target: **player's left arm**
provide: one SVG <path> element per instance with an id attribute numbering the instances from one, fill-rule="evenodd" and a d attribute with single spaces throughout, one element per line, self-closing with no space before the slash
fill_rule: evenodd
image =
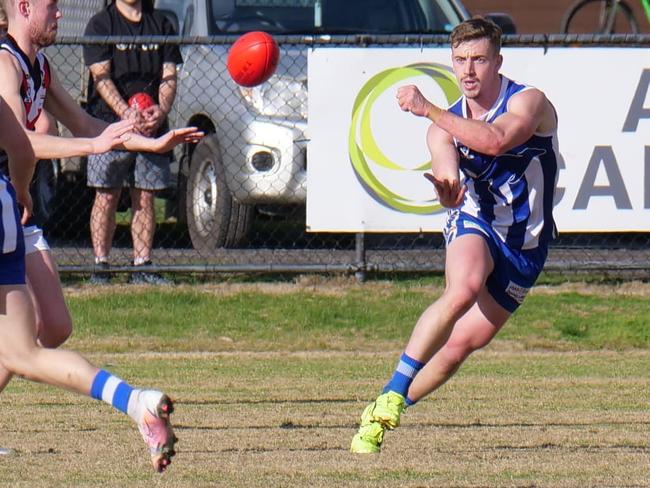
<path id="1" fill-rule="evenodd" d="M 547 121 L 550 104 L 543 93 L 536 89 L 529 89 L 513 96 L 509 101 L 508 111 L 498 117 L 491 123 L 478 120 L 466 119 L 444 110 L 431 110 L 428 116 L 437 125 L 448 132 L 467 147 L 484 154 L 497 155 L 502 153 L 527 141 L 543 124 L 548 125 Z"/>

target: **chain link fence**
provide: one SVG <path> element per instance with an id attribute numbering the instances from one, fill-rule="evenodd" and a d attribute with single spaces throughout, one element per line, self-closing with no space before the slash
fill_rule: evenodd
<path id="1" fill-rule="evenodd" d="M 282 77 L 257 89 L 240 89 L 231 81 L 225 66 L 226 52 L 236 37 L 202 38 L 161 38 L 107 39 L 67 37 L 47 49 L 46 54 L 64 86 L 83 107 L 85 103 L 88 74 L 82 59 L 82 44 L 133 42 L 180 43 L 185 63 L 179 74 L 177 98 L 170 119 L 173 125 L 197 125 L 208 134 L 198 146 L 177 147 L 173 154 L 171 187 L 158 193 L 155 203 L 157 224 L 153 255 L 155 270 L 178 273 L 219 272 L 342 272 L 353 273 L 442 271 L 444 267 L 444 243 L 440 233 L 393 234 L 316 234 L 305 231 L 307 116 L 307 51 L 315 45 L 421 47 L 445 44 L 448 36 L 402 36 L 278 37 Z M 87 161 L 82 158 L 59 161 L 40 161 L 33 186 L 36 208 L 62 273 L 88 273 L 94 269 L 89 227 L 94 191 L 86 186 Z M 600 270 L 645 273 L 650 255 L 650 233 L 611 233 L 607 234 L 564 234 L 552 245 L 547 270 L 586 272 Z M 533 35 L 507 37 L 504 45 L 527 46 L 604 45 L 649 46 L 649 36 Z M 128 191 L 124 190 L 119 203 L 111 261 L 113 271 L 129 271 L 132 258 L 131 213 Z"/>

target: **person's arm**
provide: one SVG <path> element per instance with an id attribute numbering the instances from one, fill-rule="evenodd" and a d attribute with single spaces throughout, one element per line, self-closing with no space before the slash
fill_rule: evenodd
<path id="1" fill-rule="evenodd" d="M 73 157 L 78 156 L 87 156 L 91 154 L 100 154 L 122 146 L 127 139 L 131 137 L 131 133 L 134 124 L 130 121 L 120 121 L 109 125 L 96 137 L 92 138 L 62 137 L 30 131 L 26 131 L 27 136 L 32 146 L 37 159 L 56 159 Z"/>
<path id="2" fill-rule="evenodd" d="M 112 61 L 116 52 L 115 46 L 109 43 L 83 45 L 83 53 L 84 63 L 90 72 L 95 90 L 120 119 L 136 119 L 137 111 L 131 109 L 120 93 L 111 77 Z M 111 16 L 108 10 L 103 9 L 90 19 L 84 32 L 84 36 L 105 38 L 114 34 Z"/>
<path id="3" fill-rule="evenodd" d="M 432 170 L 435 176 L 442 180 L 447 180 L 451 182 L 459 180 L 459 156 L 452 137 L 449 133 L 432 123 L 427 132 L 427 145 L 431 155 L 432 166 Z"/>
<path id="4" fill-rule="evenodd" d="M 17 61 L 12 54 L 5 50 L 0 50 L 0 96 L 23 128 L 26 123 L 26 111 L 21 97 L 22 71 Z"/>
<path id="5" fill-rule="evenodd" d="M 141 152 L 166 153 L 170 151 L 179 144 L 188 143 L 196 143 L 203 138 L 204 133 L 196 127 L 184 127 L 170 130 L 157 138 L 146 137 L 133 132 L 128 134 L 129 138 L 122 143 L 122 148 L 130 151 Z"/>
<path id="6" fill-rule="evenodd" d="M 436 107 L 430 111 L 428 117 L 441 128 L 447 131 L 468 147 L 484 154 L 493 155 L 501 154 L 527 141 L 538 129 L 541 125 L 549 103 L 543 93 L 536 89 L 530 89 L 514 95 L 510 100 L 508 111 L 498 117 L 491 123 L 459 117 L 445 110 Z"/>
<path id="7" fill-rule="evenodd" d="M 127 101 L 123 99 L 111 77 L 111 60 L 94 63 L 89 67 L 90 73 L 93 78 L 95 88 L 109 108 L 121 119 L 133 119 L 137 118 L 137 111 L 133 108 L 129 107 Z"/>
<path id="8" fill-rule="evenodd" d="M 51 70 L 50 75 L 51 82 L 46 97 L 44 108 L 57 119 L 70 129 L 75 136 L 88 137 L 93 137 L 100 134 L 109 124 L 100 121 L 96 121 L 79 107 L 61 85 L 55 73 Z M 15 58 L 8 51 L 0 51 L 0 94 L 23 127 L 26 125 L 26 111 L 20 94 L 22 79 L 22 71 Z M 47 158 L 37 153 L 38 158 Z"/>
<path id="9" fill-rule="evenodd" d="M 177 83 L 176 64 L 166 61 L 163 65 L 161 81 L 158 94 L 158 104 L 148 108 L 143 111 L 143 115 L 145 120 L 143 124 L 144 134 L 155 134 L 158 129 L 163 123 L 171 110 L 175 98 Z"/>
<path id="10" fill-rule="evenodd" d="M 165 117 L 170 113 L 176 95 L 177 85 L 177 71 L 175 63 L 165 62 L 163 65 L 163 69 L 161 81 L 159 88 L 159 105 Z"/>
<path id="11" fill-rule="evenodd" d="M 162 58 L 162 69 L 160 75 L 161 79 L 158 89 L 158 104 L 143 111 L 144 122 L 143 127 L 143 133 L 152 135 L 156 133 L 165 121 L 172 108 L 176 93 L 177 83 L 177 65 L 182 64 L 183 60 L 179 46 L 170 43 L 161 45 L 158 55 Z M 166 16 L 158 12 L 154 12 L 153 16 L 156 26 L 156 32 L 151 32 L 151 34 L 160 34 L 166 36 L 175 36 L 178 34 L 173 26 Z"/>
<path id="12" fill-rule="evenodd" d="M 426 173 L 424 175 L 434 186 L 440 202 L 444 207 L 451 208 L 457 208 L 463 201 L 466 188 L 461 184 L 459 174 L 459 156 L 452 137 L 448 132 L 442 129 L 435 124 L 431 124 L 427 133 L 427 145 L 431 154 L 432 174 Z"/>
<path id="13" fill-rule="evenodd" d="M 6 102 L 0 98 L 0 132 L 0 146 L 7 154 L 9 162 L 9 173 L 18 203 L 24 207 L 22 221 L 24 224 L 32 213 L 32 202 L 29 190 L 29 186 L 34 172 L 36 157 L 22 125 Z"/>
<path id="14" fill-rule="evenodd" d="M 110 125 L 106 122 L 91 116 L 81 109 L 63 87 L 52 71 L 51 76 L 51 82 L 46 99 L 45 108 L 68 128 L 74 136 L 85 137 L 99 137 Z M 130 132 L 127 137 L 122 137 L 121 143 L 113 148 L 139 152 L 150 152 L 163 153 L 169 151 L 179 144 L 197 142 L 204 134 L 195 127 L 187 127 L 170 131 L 157 138 L 145 137 L 134 132 Z M 125 123 L 132 124 L 132 120 L 126 120 Z"/>
<path id="15" fill-rule="evenodd" d="M 183 59 L 180 50 L 179 45 L 170 44 L 161 45 L 163 64 L 161 78 L 161 82 L 159 86 L 159 105 L 166 118 L 170 112 L 175 99 L 177 87 L 177 66 L 183 63 Z M 176 36 L 178 33 L 167 17 L 164 14 L 161 19 L 161 33 L 165 36 Z"/>
<path id="16" fill-rule="evenodd" d="M 497 155 L 521 144 L 530 138 L 542 124 L 549 111 L 550 104 L 542 92 L 536 89 L 530 89 L 517 94 L 510 99 L 508 111 L 495 119 L 492 123 L 460 117 L 435 105 L 426 99 L 414 85 L 399 88 L 398 95 L 401 110 L 409 111 L 416 115 L 427 117 L 439 127 L 447 132 L 467 147 L 484 154 Z"/>

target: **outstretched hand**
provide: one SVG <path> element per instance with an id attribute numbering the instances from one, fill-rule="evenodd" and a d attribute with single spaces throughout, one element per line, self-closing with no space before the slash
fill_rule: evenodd
<path id="1" fill-rule="evenodd" d="M 404 111 L 408 111 L 417 116 L 428 117 L 431 106 L 431 102 L 430 104 L 415 85 L 407 85 L 398 88 L 397 97 L 400 108 Z"/>
<path id="2" fill-rule="evenodd" d="M 108 125 L 101 134 L 93 139 L 93 153 L 100 154 L 111 150 L 119 146 L 124 142 L 129 139 L 130 135 L 128 133 L 134 129 L 136 123 L 132 120 L 122 120 L 109 125 Z"/>
<path id="3" fill-rule="evenodd" d="M 434 185 L 440 204 L 446 208 L 457 208 L 463 203 L 465 194 L 467 187 L 457 179 L 439 179 L 430 173 L 424 173 L 424 177 L 430 181 Z"/>
<path id="4" fill-rule="evenodd" d="M 171 130 L 157 138 L 153 139 L 153 143 L 152 152 L 163 153 L 170 151 L 179 144 L 186 143 L 196 143 L 202 139 L 205 134 L 196 127 L 184 127 L 186 128 L 175 129 Z"/>

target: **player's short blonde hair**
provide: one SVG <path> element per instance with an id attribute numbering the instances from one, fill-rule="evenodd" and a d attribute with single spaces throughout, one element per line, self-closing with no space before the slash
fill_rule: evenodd
<path id="1" fill-rule="evenodd" d="M 494 54 L 499 54 L 501 46 L 501 41 L 502 31 L 500 27 L 492 21 L 483 17 L 478 16 L 462 22 L 455 27 L 452 32 L 450 38 L 451 44 L 454 49 L 464 42 L 478 39 L 487 38 L 494 50 Z"/>

